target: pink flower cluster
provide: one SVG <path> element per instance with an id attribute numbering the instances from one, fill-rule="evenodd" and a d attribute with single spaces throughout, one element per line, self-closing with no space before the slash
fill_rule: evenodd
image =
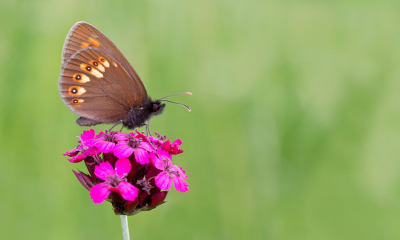
<path id="1" fill-rule="evenodd" d="M 188 185 L 185 180 L 187 177 L 184 170 L 180 167 L 172 164 L 172 155 L 182 154 L 183 150 L 179 147 L 182 143 L 180 138 L 173 142 L 166 140 L 166 136 L 156 135 L 156 137 L 148 137 L 138 132 L 133 132 L 128 134 L 115 131 L 103 131 L 96 135 L 94 130 L 90 129 L 83 132 L 80 137 L 79 145 L 75 148 L 63 154 L 71 157 L 69 161 L 75 163 L 84 161 L 89 173 L 77 172 L 73 171 L 78 179 L 84 187 L 90 191 L 90 195 L 93 202 L 99 204 L 106 200 L 111 202 L 115 213 L 121 215 L 133 215 L 143 211 L 151 210 L 164 203 L 167 194 L 172 185 L 180 192 L 184 192 L 188 191 Z"/>

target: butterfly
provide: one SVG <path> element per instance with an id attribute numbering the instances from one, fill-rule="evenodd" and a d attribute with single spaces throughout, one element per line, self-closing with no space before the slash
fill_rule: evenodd
<path id="1" fill-rule="evenodd" d="M 165 107 L 164 101 L 184 106 L 191 112 L 190 108 L 186 105 L 165 100 L 164 97 L 154 101 L 148 96 L 145 88 L 138 75 L 125 57 L 115 44 L 99 30 L 93 26 L 85 22 L 77 22 L 70 30 L 65 41 L 62 53 L 61 68 L 61 72 L 59 80 L 59 91 L 62 99 L 68 108 L 75 114 L 80 116 L 75 122 L 81 126 L 91 126 L 103 123 L 109 124 L 114 122 L 115 126 L 121 122 L 125 128 L 132 129 L 143 126 L 149 121 L 151 117 L 162 113 Z M 191 95 L 190 91 L 184 93 L 174 94 L 169 96 L 184 94 Z"/>

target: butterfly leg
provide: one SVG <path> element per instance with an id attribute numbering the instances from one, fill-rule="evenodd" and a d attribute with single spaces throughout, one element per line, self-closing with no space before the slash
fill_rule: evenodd
<path id="1" fill-rule="evenodd" d="M 148 123 L 145 123 L 146 129 L 146 135 L 148 139 L 149 135 L 149 130 L 150 132 L 149 127 Z"/>
<path id="2" fill-rule="evenodd" d="M 122 122 L 124 120 L 120 120 L 114 124 L 109 130 L 110 131 L 116 126 Z M 121 128 L 121 130 L 122 130 L 122 129 Z"/>
<path id="3" fill-rule="evenodd" d="M 151 135 L 149 125 L 149 120 L 146 124 L 145 122 L 146 128 L 146 133 L 147 137 L 149 140 L 150 145 L 155 149 L 156 149 L 152 142 L 149 138 L 149 133 L 151 137 Z"/>
<path id="4" fill-rule="evenodd" d="M 146 124 L 145 122 L 146 127 L 146 131 L 147 137 L 152 136 L 151 131 L 150 133 L 150 128 L 149 124 L 150 122 L 150 118 L 147 122 Z"/>

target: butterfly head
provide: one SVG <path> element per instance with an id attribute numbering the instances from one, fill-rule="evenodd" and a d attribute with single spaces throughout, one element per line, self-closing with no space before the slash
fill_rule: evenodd
<path id="1" fill-rule="evenodd" d="M 150 114 L 153 115 L 158 115 L 162 113 L 165 106 L 165 104 L 164 103 L 160 103 L 162 102 L 158 100 L 153 102 L 152 101 L 152 105 L 150 110 Z"/>

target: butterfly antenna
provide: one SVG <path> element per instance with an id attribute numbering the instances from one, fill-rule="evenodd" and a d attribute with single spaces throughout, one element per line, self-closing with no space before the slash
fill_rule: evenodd
<path id="1" fill-rule="evenodd" d="M 189 108 L 187 105 L 186 105 L 179 103 L 166 100 L 160 100 L 163 101 L 175 104 L 180 105 L 184 107 L 190 112 L 191 112 L 190 106 Z"/>
<path id="2" fill-rule="evenodd" d="M 157 100 L 163 100 L 161 99 L 167 98 L 173 96 L 186 94 L 187 95 L 192 95 L 192 93 L 190 92 L 182 92 L 184 93 L 171 94 L 173 95 L 166 96 L 159 99 Z"/>

